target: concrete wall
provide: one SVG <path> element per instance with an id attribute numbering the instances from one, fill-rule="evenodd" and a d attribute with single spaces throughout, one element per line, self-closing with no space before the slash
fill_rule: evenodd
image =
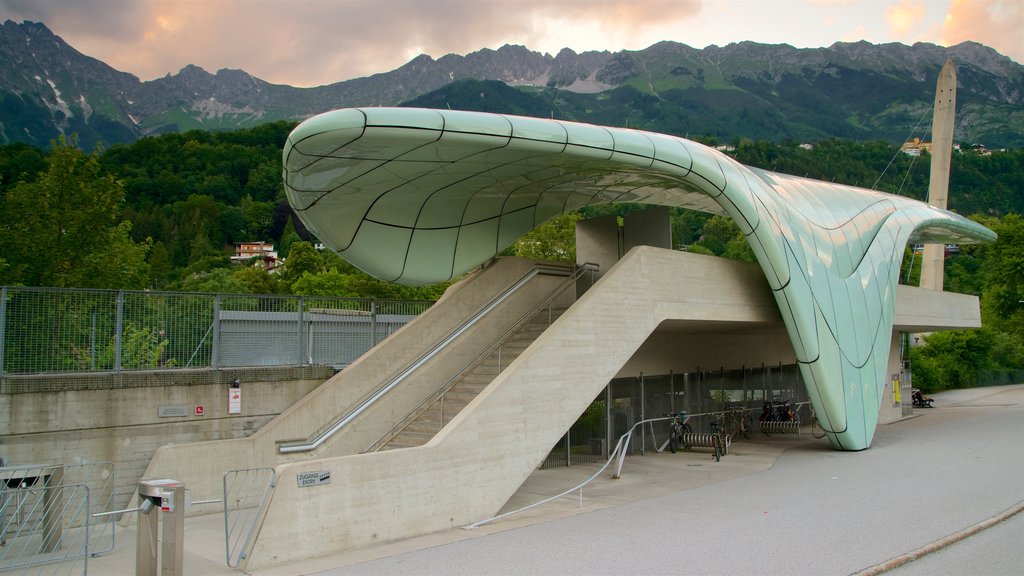
<path id="1" fill-rule="evenodd" d="M 644 245 L 668 249 L 672 248 L 670 209 L 665 206 L 656 206 L 643 210 L 626 213 L 623 218 L 623 252 L 627 252 L 634 247 Z"/>
<path id="2" fill-rule="evenodd" d="M 121 374 L 53 375 L 4 378 L 5 389 L 25 390 L 19 393 L 0 394 L 0 454 L 9 465 L 111 461 L 115 469 L 114 506 L 121 506 L 127 502 L 155 451 L 163 444 L 194 442 L 247 436 L 314 389 L 335 372 L 329 367 L 275 367 L 213 371 L 186 370 Z M 236 416 L 228 414 L 228 386 L 236 378 L 242 381 L 242 412 Z M 159 417 L 159 407 L 183 409 L 188 415 L 176 417 Z M 127 378 L 138 384 L 134 387 L 117 386 Z M 218 494 L 196 493 L 196 499 L 214 498 Z M 203 415 L 195 415 L 195 406 L 203 406 Z M 58 391 L 62 379 L 69 390 Z M 27 391 L 40 388 L 51 390 L 38 392 Z"/>

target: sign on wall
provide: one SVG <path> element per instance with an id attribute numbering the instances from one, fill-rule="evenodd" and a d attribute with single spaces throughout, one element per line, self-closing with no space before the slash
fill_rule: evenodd
<path id="1" fill-rule="evenodd" d="M 228 394 L 229 407 L 228 414 L 241 414 L 241 387 L 231 387 Z"/>

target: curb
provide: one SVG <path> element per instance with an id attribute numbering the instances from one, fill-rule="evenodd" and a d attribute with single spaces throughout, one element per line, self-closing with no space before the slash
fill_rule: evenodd
<path id="1" fill-rule="evenodd" d="M 996 525 L 1020 512 L 1024 511 L 1024 500 L 1009 509 L 995 516 L 921 547 L 855 573 L 851 576 L 876 576 L 949 546 L 981 531 Z"/>

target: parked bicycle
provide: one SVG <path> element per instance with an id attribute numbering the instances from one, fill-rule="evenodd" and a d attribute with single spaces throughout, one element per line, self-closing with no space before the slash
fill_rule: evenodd
<path id="1" fill-rule="evenodd" d="M 779 401 L 764 402 L 759 420 L 762 424 L 761 429 L 762 433 L 767 436 L 771 435 L 769 431 L 770 426 L 763 425 L 764 423 L 773 422 L 787 422 L 796 420 L 796 412 L 792 407 L 789 400 Z"/>
<path id="2" fill-rule="evenodd" d="M 711 441 L 714 458 L 716 462 L 720 461 L 721 457 L 727 453 L 727 444 L 725 435 L 723 431 L 723 427 L 722 414 L 712 417 L 710 422 L 711 430 Z"/>
<path id="3" fill-rule="evenodd" d="M 687 421 L 689 418 L 684 410 L 677 413 L 673 414 L 664 414 L 664 416 L 670 416 L 672 419 L 669 424 L 670 428 L 669 445 L 671 453 L 675 453 L 680 446 L 687 450 L 691 447 L 688 445 L 687 436 L 691 431 L 690 427 Z"/>
<path id="4" fill-rule="evenodd" d="M 742 437 L 746 439 L 750 439 L 750 433 L 752 429 L 751 416 L 748 410 L 741 406 L 734 406 L 727 413 L 726 428 L 729 434 L 734 438 Z"/>

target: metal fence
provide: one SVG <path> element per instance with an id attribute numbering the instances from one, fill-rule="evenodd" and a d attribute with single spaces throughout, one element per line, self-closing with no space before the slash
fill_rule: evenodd
<path id="1" fill-rule="evenodd" d="M 289 365 L 347 365 L 430 306 L 430 301 L 400 301 L 331 297 L 189 293 L 12 287 L 0 287 L 0 376 L 24 374 Z"/>

